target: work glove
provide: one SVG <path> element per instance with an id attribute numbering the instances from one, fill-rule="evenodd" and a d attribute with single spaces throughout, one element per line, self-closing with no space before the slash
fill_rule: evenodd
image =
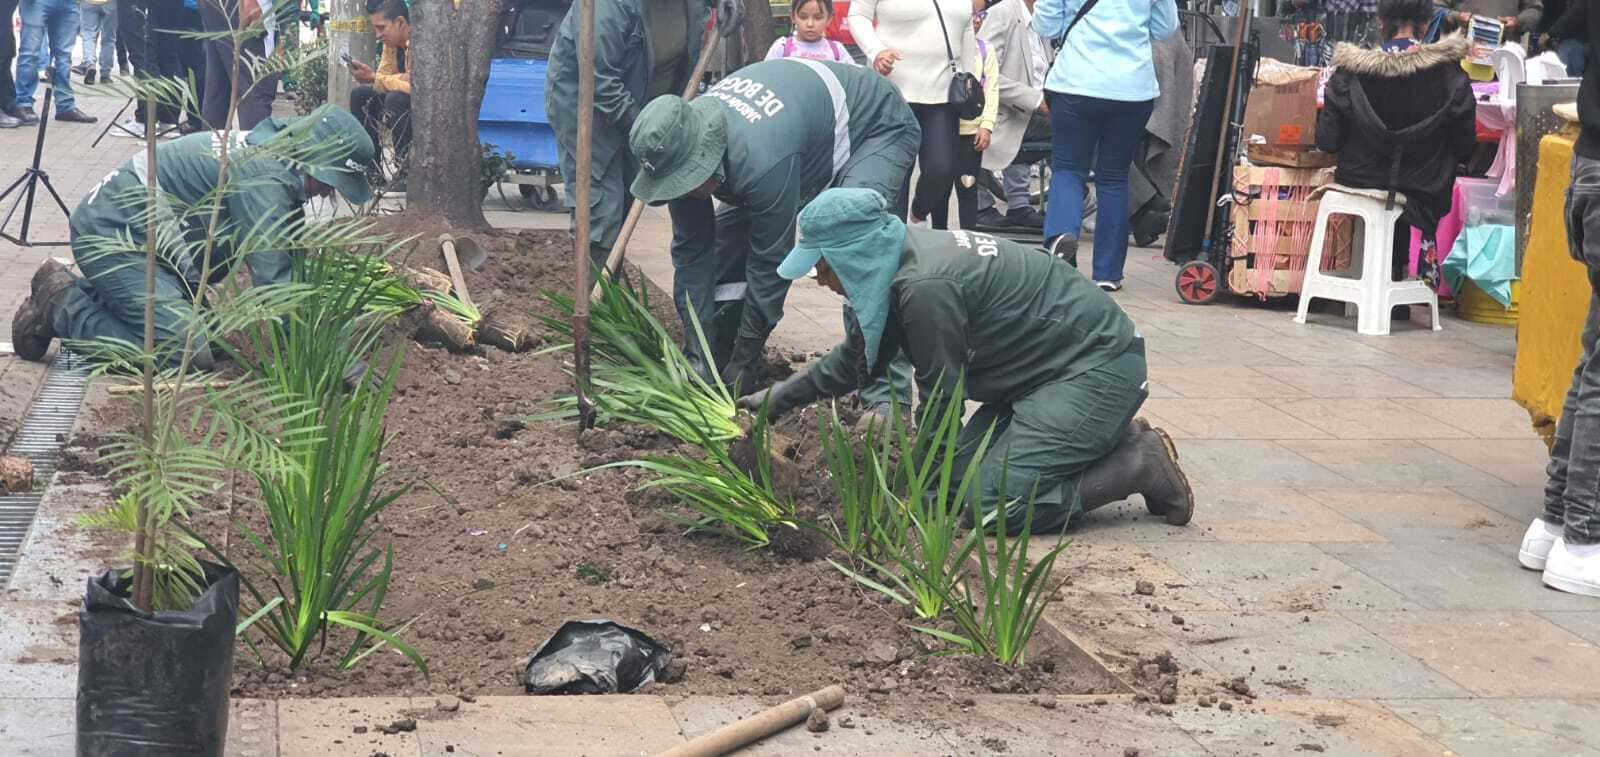
<path id="1" fill-rule="evenodd" d="M 738 408 L 754 413 L 760 413 L 765 406 L 768 420 L 775 420 L 793 409 L 815 401 L 819 395 L 814 385 L 804 373 L 774 384 L 767 388 L 740 397 L 735 403 Z"/>
<path id="2" fill-rule="evenodd" d="M 723 38 L 727 38 L 737 30 L 743 18 L 742 0 L 710 0 L 711 6 L 716 11 L 716 22 L 718 31 Z"/>

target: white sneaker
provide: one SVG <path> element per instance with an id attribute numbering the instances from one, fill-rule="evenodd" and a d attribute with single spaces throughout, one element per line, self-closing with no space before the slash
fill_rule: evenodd
<path id="1" fill-rule="evenodd" d="M 1545 585 L 1564 592 L 1600 598 L 1600 545 L 1576 545 L 1569 548 L 1564 539 L 1557 539 L 1549 553 L 1542 579 Z"/>
<path id="2" fill-rule="evenodd" d="M 143 122 L 137 119 L 130 119 L 118 125 L 117 130 L 117 135 L 137 139 L 144 139 L 145 130 L 145 126 Z"/>
<path id="3" fill-rule="evenodd" d="M 1556 541 L 1562 537 L 1563 528 L 1548 524 L 1541 518 L 1535 518 L 1523 535 L 1517 561 L 1524 568 L 1541 571 L 1545 569 L 1548 555 Z"/>

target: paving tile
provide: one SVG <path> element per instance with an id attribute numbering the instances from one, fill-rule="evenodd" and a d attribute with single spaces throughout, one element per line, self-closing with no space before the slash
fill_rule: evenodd
<path id="1" fill-rule="evenodd" d="M 428 710 L 428 721 L 420 724 L 415 735 L 423 755 L 465 754 L 470 755 L 516 754 L 521 753 L 611 755 L 651 755 L 684 743 L 672 710 L 660 697 L 616 695 L 575 697 L 482 697 L 473 703 L 463 703 L 459 712 L 449 715 Z"/>
<path id="2" fill-rule="evenodd" d="M 1400 339 L 1382 340 L 1378 347 L 1397 358 L 1428 366 L 1472 368 L 1487 366 L 1505 365 L 1508 369 L 1514 360 L 1514 355 L 1508 345 L 1491 343 L 1481 346 L 1462 339 L 1446 338 L 1435 338 L 1441 335 L 1436 332 L 1413 332 Z"/>
<path id="3" fill-rule="evenodd" d="M 1183 617 L 1200 641 L 1189 649 L 1226 677 L 1246 676 L 1257 696 L 1278 699 L 1308 698 L 1329 699 L 1386 697 L 1402 691 L 1415 696 L 1446 697 L 1468 696 L 1468 691 L 1417 661 L 1397 647 L 1334 612 L 1259 612 L 1251 613 L 1191 613 Z"/>
<path id="4" fill-rule="evenodd" d="M 1453 398 L 1396 398 L 1395 402 L 1472 434 L 1475 438 L 1500 440 L 1515 439 L 1535 441 L 1539 439 L 1533 428 L 1528 412 L 1511 399 Z"/>
<path id="5" fill-rule="evenodd" d="M 1544 499 L 1542 480 L 1538 485 L 1510 486 L 1450 486 L 1451 490 L 1468 497 L 1521 523 L 1525 526 L 1542 512 Z"/>
<path id="6" fill-rule="evenodd" d="M 281 699 L 278 704 L 278 744 L 280 757 L 327 757 L 331 755 L 386 753 L 392 757 L 418 757 L 422 754 L 418 732 L 404 732 L 391 735 L 380 732 L 377 726 L 386 725 L 403 717 L 413 717 L 412 711 L 418 706 L 409 698 L 362 697 L 330 699 Z M 365 733 L 355 734 L 356 727 L 367 728 Z"/>
<path id="7" fill-rule="evenodd" d="M 20 698 L 0 698 L 0 754 L 34 757 L 72 757 L 75 753 L 75 731 L 76 702 L 73 696 L 45 698 L 27 697 L 7 690 L 6 696 Z"/>
<path id="8" fill-rule="evenodd" d="M 1572 757 L 1600 757 L 1600 730 L 1594 726 L 1600 722 L 1600 704 L 1592 700 L 1528 699 L 1419 699 L 1405 698 L 1385 701 L 1387 707 L 1428 736 L 1444 744 L 1460 757 L 1503 757 L 1507 755 L 1562 755 Z"/>
<path id="9" fill-rule="evenodd" d="M 1062 595 L 1073 608 L 1092 606 L 1141 608 L 1151 600 L 1146 596 L 1134 594 L 1137 581 L 1151 581 L 1160 596 L 1159 602 L 1179 610 L 1227 610 L 1230 605 L 1206 592 L 1182 590 L 1192 584 L 1186 575 L 1154 554 L 1150 544 L 1124 541 L 1094 541 L 1085 538 L 1074 540 L 1058 559 L 1053 572 L 1057 578 L 1071 578 L 1070 583 L 1062 588 Z M 1042 555 L 1055 541 L 1049 537 L 1036 537 L 1030 547 L 1030 555 Z"/>
<path id="10" fill-rule="evenodd" d="M 1183 366 L 1222 365 L 1263 366 L 1283 364 L 1285 357 L 1258 344 L 1251 343 L 1232 336 L 1219 336 L 1188 338 L 1171 335 L 1151 328 L 1146 335 L 1148 350 L 1168 363 Z"/>
<path id="11" fill-rule="evenodd" d="M 1218 365 L 1214 366 L 1194 366 L 1182 371 L 1164 371 L 1160 377 L 1163 384 L 1182 397 L 1193 399 L 1208 398 L 1227 399 L 1274 398 L 1302 396 L 1302 392 L 1289 384 L 1268 375 L 1262 369 L 1245 366 Z"/>
<path id="12" fill-rule="evenodd" d="M 1369 366 L 1346 366 L 1342 367 L 1283 365 L 1255 369 L 1312 397 L 1336 399 L 1420 397 L 1437 397 L 1435 392 L 1389 375 Z M 1278 395 L 1288 397 L 1293 395 Z"/>
<path id="13" fill-rule="evenodd" d="M 77 607 L 63 601 L 0 601 L 0 660 L 16 663 L 31 662 L 49 662 L 74 663 L 77 657 Z"/>
<path id="14" fill-rule="evenodd" d="M 1441 487 L 1409 489 L 1310 489 L 1302 491 L 1307 496 L 1393 542 L 1463 540 L 1503 546 L 1518 541 L 1527 523 L 1510 518 L 1473 500 Z"/>
<path id="15" fill-rule="evenodd" d="M 1185 440 L 1180 446 L 1181 464 L 1186 474 L 1194 485 L 1216 484 L 1250 487 L 1326 486 L 1349 485 L 1349 481 L 1330 470 L 1274 442 L 1249 440 Z"/>
<path id="16" fill-rule="evenodd" d="M 1368 700 L 1294 700 L 1258 700 L 1255 706 L 1226 712 L 1211 708 L 1178 707 L 1173 709 L 1173 721 L 1213 754 L 1302 754 L 1323 753 L 1341 755 L 1417 755 L 1445 753 L 1444 747 L 1379 703 Z"/>
<path id="17" fill-rule="evenodd" d="M 1148 552 L 1186 577 L 1185 591 L 1202 591 L 1222 601 L 1228 608 L 1238 611 L 1314 612 L 1331 609 L 1414 609 L 1418 606 L 1406 597 L 1319 550 L 1315 545 L 1296 543 L 1257 543 L 1246 546 L 1223 542 L 1177 542 L 1146 545 Z"/>
<path id="18" fill-rule="evenodd" d="M 1342 439 L 1395 439 L 1470 438 L 1469 433 L 1386 399 L 1354 399 L 1350 400 L 1302 399 L 1269 402 L 1280 410 Z"/>
<path id="19" fill-rule="evenodd" d="M 1591 611 L 1567 612 L 1547 612 L 1539 614 L 1544 618 L 1566 630 L 1592 643 L 1600 644 L 1600 609 Z"/>
<path id="20" fill-rule="evenodd" d="M 1577 636 L 1530 612 L 1426 611 L 1422 612 L 1348 612 L 1343 615 L 1481 697 L 1595 697 L 1600 676 L 1600 647 Z M 1422 697 L 1399 688 L 1395 693 Z"/>
<path id="21" fill-rule="evenodd" d="M 276 757 L 279 753 L 277 741 L 278 737 L 277 700 L 233 699 L 230 703 L 230 713 L 225 751 L 228 757 Z"/>
<path id="22" fill-rule="evenodd" d="M 1393 360 L 1390 355 L 1373 347 L 1341 337 L 1318 337 L 1309 335 L 1295 336 L 1243 336 L 1241 340 L 1280 355 L 1284 359 L 1277 364 L 1291 363 L 1312 366 L 1339 366 L 1379 364 Z"/>
<path id="23" fill-rule="evenodd" d="M 1505 399 L 1511 397 L 1512 389 L 1511 363 L 1507 361 L 1489 366 L 1450 367 L 1407 361 L 1390 361 L 1372 366 L 1376 370 L 1446 397 Z"/>
<path id="24" fill-rule="evenodd" d="M 1291 489 L 1265 489 L 1215 486 L 1196 488 L 1197 505 L 1195 518 L 1186 531 L 1201 531 L 1207 538 L 1225 542 L 1321 542 L 1384 541 L 1382 536 L 1315 500 Z"/>
<path id="25" fill-rule="evenodd" d="M 1331 544 L 1317 545 L 1324 551 L 1396 591 L 1423 608 L 1435 610 L 1534 611 L 1593 610 L 1593 599 L 1545 589 L 1540 583 L 1538 574 L 1521 568 L 1516 563 L 1516 542 L 1491 545 L 1460 541 L 1439 541 L 1396 544 Z"/>
<path id="26" fill-rule="evenodd" d="M 75 660 L 70 663 L 44 662 L 30 663 L 0 662 L 0 691 L 9 697 L 26 698 L 75 698 L 77 687 L 77 666 Z"/>
<path id="27" fill-rule="evenodd" d="M 1275 439 L 1326 438 L 1328 434 L 1279 411 L 1258 399 L 1150 399 L 1144 405 L 1170 425 L 1165 426 L 1175 438 L 1218 439 Z"/>
<path id="28" fill-rule="evenodd" d="M 1543 486 L 1547 478 L 1545 470 L 1549 460 L 1548 447 L 1538 438 L 1515 438 L 1511 439 L 1427 440 L 1427 445 L 1477 469 L 1490 474 L 1508 484 L 1522 486 Z M 1474 485 L 1470 482 L 1461 481 L 1462 485 Z"/>
<path id="29" fill-rule="evenodd" d="M 1055 710 L 1043 710 L 1022 697 L 978 696 L 973 714 L 1010 727 L 1011 731 L 995 731 L 1006 743 L 1006 754 L 1050 754 L 1063 755 L 1122 754 L 1130 746 L 1143 754 L 1201 755 L 1207 752 L 1172 719 L 1152 712 L 1149 705 L 1134 702 L 1131 697 L 1058 697 Z M 980 750 L 972 753 L 995 754 L 994 743 L 980 744 Z"/>
<path id="30" fill-rule="evenodd" d="M 1419 442 L 1407 440 L 1337 439 L 1282 439 L 1279 444 L 1339 474 L 1361 486 L 1381 486 L 1398 487 L 1453 484 L 1478 485 L 1502 483 L 1499 479 Z"/>

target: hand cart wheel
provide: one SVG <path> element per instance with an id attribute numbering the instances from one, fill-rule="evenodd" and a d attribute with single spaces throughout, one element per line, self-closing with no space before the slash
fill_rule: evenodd
<path id="1" fill-rule="evenodd" d="M 562 210 L 562 202 L 554 187 L 525 184 L 520 184 L 519 191 L 531 209 L 541 212 L 558 212 Z"/>
<path id="2" fill-rule="evenodd" d="M 1189 304 L 1201 305 L 1210 303 L 1215 299 L 1220 288 L 1220 279 L 1218 270 L 1211 263 L 1201 260 L 1192 260 L 1182 265 L 1176 274 L 1175 285 L 1180 299 Z"/>

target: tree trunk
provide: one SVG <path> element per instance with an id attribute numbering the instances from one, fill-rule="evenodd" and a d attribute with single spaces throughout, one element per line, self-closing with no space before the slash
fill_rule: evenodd
<path id="1" fill-rule="evenodd" d="M 775 38 L 773 16 L 769 0 L 743 0 L 744 15 L 739 33 L 742 43 L 742 60 L 734 68 L 761 60 Z"/>
<path id="2" fill-rule="evenodd" d="M 414 133 L 407 173 L 407 210 L 441 215 L 453 225 L 468 228 L 488 226 L 482 211 L 481 154 L 477 123 L 490 66 L 500 5 L 499 0 L 460 0 L 458 8 L 449 0 L 414 0 L 411 16 L 415 29 L 411 50 L 413 93 L 411 117 Z"/>
<path id="3" fill-rule="evenodd" d="M 347 52 L 355 60 L 376 68 L 375 41 L 366 9 L 365 0 L 333 0 L 329 5 L 329 17 L 324 25 L 329 37 L 327 74 L 328 78 L 326 93 L 329 102 L 341 107 L 349 108 L 351 90 L 356 86 L 347 66 L 339 58 L 340 52 Z"/>

